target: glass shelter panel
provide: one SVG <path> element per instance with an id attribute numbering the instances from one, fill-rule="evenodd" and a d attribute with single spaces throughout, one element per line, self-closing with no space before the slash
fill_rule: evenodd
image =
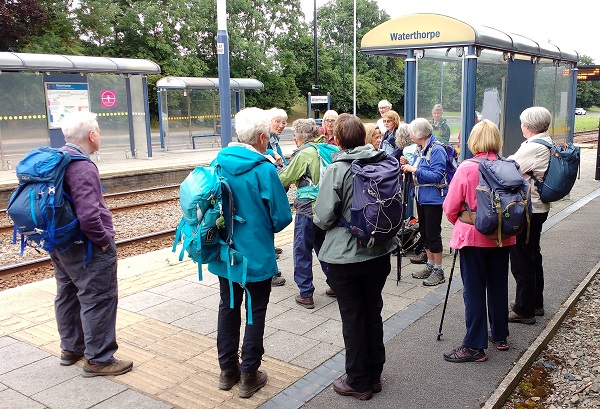
<path id="1" fill-rule="evenodd" d="M 477 77 L 475 103 L 474 124 L 480 120 L 487 119 L 496 124 L 500 129 L 500 136 L 503 141 L 504 137 L 503 127 L 504 123 L 504 111 L 506 91 L 506 84 L 508 73 L 508 64 L 478 63 L 477 70 Z"/>
<path id="2" fill-rule="evenodd" d="M 109 154 L 124 155 L 121 157 L 126 158 L 126 152 L 130 151 L 129 134 L 129 123 L 127 113 L 127 98 L 125 77 L 121 76 L 105 74 L 88 75 L 88 80 L 90 99 L 90 110 L 98 114 L 97 120 L 101 130 L 102 140 L 100 153 L 103 155 Z"/>
<path id="3" fill-rule="evenodd" d="M 426 118 L 432 121 L 432 108 L 437 104 L 441 104 L 444 112 L 442 118 L 445 118 L 450 128 L 451 134 L 450 141 L 455 144 L 461 125 L 462 78 L 462 59 L 456 58 L 451 60 L 439 59 L 427 59 L 427 53 L 440 50 L 426 50 L 425 58 L 418 60 L 417 77 L 417 95 L 416 116 Z M 447 54 L 455 53 L 451 55 L 457 56 L 454 51 L 451 51 Z"/>
<path id="4" fill-rule="evenodd" d="M 568 105 L 570 89 L 570 76 L 563 77 L 562 73 L 564 67 L 558 67 L 551 61 L 542 61 L 536 66 L 535 83 L 535 105 L 545 107 L 551 112 L 553 119 L 549 133 L 556 142 L 561 143 L 566 141 L 569 133 L 568 120 Z"/>
<path id="5" fill-rule="evenodd" d="M 0 108 L 0 154 L 1 158 L 0 169 L 14 168 L 26 152 L 43 145 L 49 145 L 49 137 L 46 116 L 45 98 L 43 82 L 43 76 L 32 72 L 1 72 L 0 77 L 0 95 L 4 96 Z"/>
<path id="6" fill-rule="evenodd" d="M 133 133 L 135 148 L 134 156 L 138 158 L 148 158 L 149 154 L 147 144 L 146 125 L 145 106 L 143 97 L 144 93 L 142 77 L 141 75 L 132 75 L 130 80 L 132 115 Z"/>

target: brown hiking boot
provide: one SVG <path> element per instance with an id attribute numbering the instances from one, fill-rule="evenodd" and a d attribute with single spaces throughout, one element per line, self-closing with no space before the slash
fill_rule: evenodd
<path id="1" fill-rule="evenodd" d="M 425 264 L 427 261 L 427 254 L 424 250 L 423 252 L 409 258 L 410 262 L 414 264 Z"/>
<path id="2" fill-rule="evenodd" d="M 83 377 L 106 376 L 114 376 L 124 374 L 128 372 L 132 369 L 133 365 L 132 361 L 125 360 L 121 360 L 113 358 L 113 362 L 109 364 L 93 364 L 86 360 L 83 367 Z"/>
<path id="3" fill-rule="evenodd" d="M 272 277 L 271 285 L 272 287 L 276 287 L 283 286 L 286 282 L 285 278 L 276 275 Z"/>
<path id="4" fill-rule="evenodd" d="M 75 352 L 64 350 L 61 351 L 60 361 L 60 365 L 65 366 L 69 366 L 74 364 L 80 359 L 84 356 L 83 352 Z"/>
<path id="5" fill-rule="evenodd" d="M 314 307 L 314 301 L 313 297 L 301 297 L 298 293 L 295 297 L 295 299 L 296 303 L 308 309 L 313 309 Z"/>
<path id="6" fill-rule="evenodd" d="M 221 370 L 219 378 L 219 389 L 227 391 L 231 389 L 236 383 L 240 381 L 241 376 L 239 362 L 237 365 L 229 369 Z"/>
<path id="7" fill-rule="evenodd" d="M 241 376 L 238 396 L 241 398 L 250 398 L 267 383 L 267 373 L 264 371 L 258 370 L 253 373 L 241 373 Z"/>

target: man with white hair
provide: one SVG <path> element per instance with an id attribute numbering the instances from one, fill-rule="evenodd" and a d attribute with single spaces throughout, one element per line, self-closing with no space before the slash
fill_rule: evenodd
<path id="1" fill-rule="evenodd" d="M 383 115 L 387 112 L 392 109 L 392 104 L 388 101 L 384 99 L 384 100 L 379 101 L 378 106 L 378 110 L 381 116 L 381 118 L 377 121 L 376 125 L 380 130 L 383 135 L 387 130 L 384 125 L 383 120 Z"/>
<path id="2" fill-rule="evenodd" d="M 113 358 L 118 347 L 116 339 L 117 289 L 117 255 L 112 215 L 103 198 L 98 169 L 89 159 L 69 162 L 64 175 L 64 192 L 70 196 L 84 237 L 83 242 L 71 244 L 50 253 L 57 284 L 57 294 L 55 300 L 57 327 L 61 340 L 61 365 L 68 366 L 85 357 L 82 376 L 87 377 L 125 374 L 132 369 L 134 362 Z M 100 130 L 94 113 L 81 111 L 69 114 L 63 120 L 61 125 L 66 144 L 62 149 L 74 155 L 89 156 L 100 148 Z"/>
<path id="3" fill-rule="evenodd" d="M 237 215 L 244 222 L 235 221 L 232 247 L 247 258 L 245 289 L 238 285 L 231 286 L 227 277 L 243 275 L 244 262 L 232 265 L 226 260 L 219 260 L 209 263 L 208 270 L 219 276 L 220 294 L 217 334 L 217 348 L 220 368 L 219 385 L 220 390 L 229 390 L 239 381 L 239 398 L 249 398 L 267 383 L 267 373 L 259 369 L 264 351 L 263 340 L 267 307 L 271 290 L 271 281 L 278 271 L 274 249 L 274 233 L 281 231 L 291 222 L 292 217 L 287 195 L 279 179 L 275 166 L 263 155 L 269 142 L 271 117 L 260 108 L 246 108 L 235 115 L 235 126 L 239 142 L 233 142 L 219 152 L 213 164 L 221 169 L 220 174 L 229 182 Z M 246 298 L 246 310 L 251 309 L 253 324 L 246 324 L 241 350 L 241 364 L 238 355 L 241 319 L 241 306 L 245 291 L 251 295 Z M 233 308 L 230 307 L 233 294 Z"/>

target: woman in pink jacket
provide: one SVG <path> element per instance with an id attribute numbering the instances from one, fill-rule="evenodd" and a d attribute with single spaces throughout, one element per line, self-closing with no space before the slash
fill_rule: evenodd
<path id="1" fill-rule="evenodd" d="M 465 306 L 466 333 L 461 346 L 444 354 L 444 359 L 451 362 L 484 362 L 487 358 L 485 351 L 488 346 L 488 340 L 494 344 L 499 351 L 508 350 L 508 284 L 509 246 L 516 244 L 514 236 L 503 240 L 502 245 L 478 232 L 473 224 L 464 206 L 465 201 L 474 212 L 477 207 L 476 190 L 479 180 L 478 162 L 473 160 L 464 160 L 458 168 L 450 186 L 447 196 L 443 204 L 443 209 L 448 219 L 454 226 L 450 243 L 450 247 L 460 251 L 460 265 L 463 284 L 463 295 Z M 489 120 L 483 120 L 474 126 L 468 140 L 468 148 L 476 158 L 495 160 L 501 147 L 501 142 L 497 126 Z M 491 330 L 488 335 L 488 316 Z"/>

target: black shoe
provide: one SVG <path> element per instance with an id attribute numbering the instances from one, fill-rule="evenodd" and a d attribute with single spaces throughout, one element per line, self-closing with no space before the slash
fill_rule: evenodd
<path id="1" fill-rule="evenodd" d="M 241 373 L 240 383 L 238 396 L 241 398 L 249 398 L 253 396 L 256 392 L 266 385 L 268 377 L 265 371 L 258 370 L 253 373 Z"/>
<path id="2" fill-rule="evenodd" d="M 236 383 L 240 381 L 241 376 L 239 362 L 237 365 L 231 368 L 225 370 L 221 370 L 219 378 L 219 389 L 227 391 L 231 389 Z"/>
<path id="3" fill-rule="evenodd" d="M 410 262 L 414 264 L 425 264 L 427 261 L 427 253 L 424 251 L 414 256 L 409 258 Z"/>
<path id="4" fill-rule="evenodd" d="M 459 363 L 470 362 L 482 362 L 488 359 L 484 350 L 480 349 L 475 349 L 463 346 L 461 346 L 453 350 L 443 354 L 445 360 L 451 362 Z"/>
<path id="5" fill-rule="evenodd" d="M 283 250 L 281 249 L 283 248 L 277 247 L 274 248 L 276 254 L 281 254 Z"/>

